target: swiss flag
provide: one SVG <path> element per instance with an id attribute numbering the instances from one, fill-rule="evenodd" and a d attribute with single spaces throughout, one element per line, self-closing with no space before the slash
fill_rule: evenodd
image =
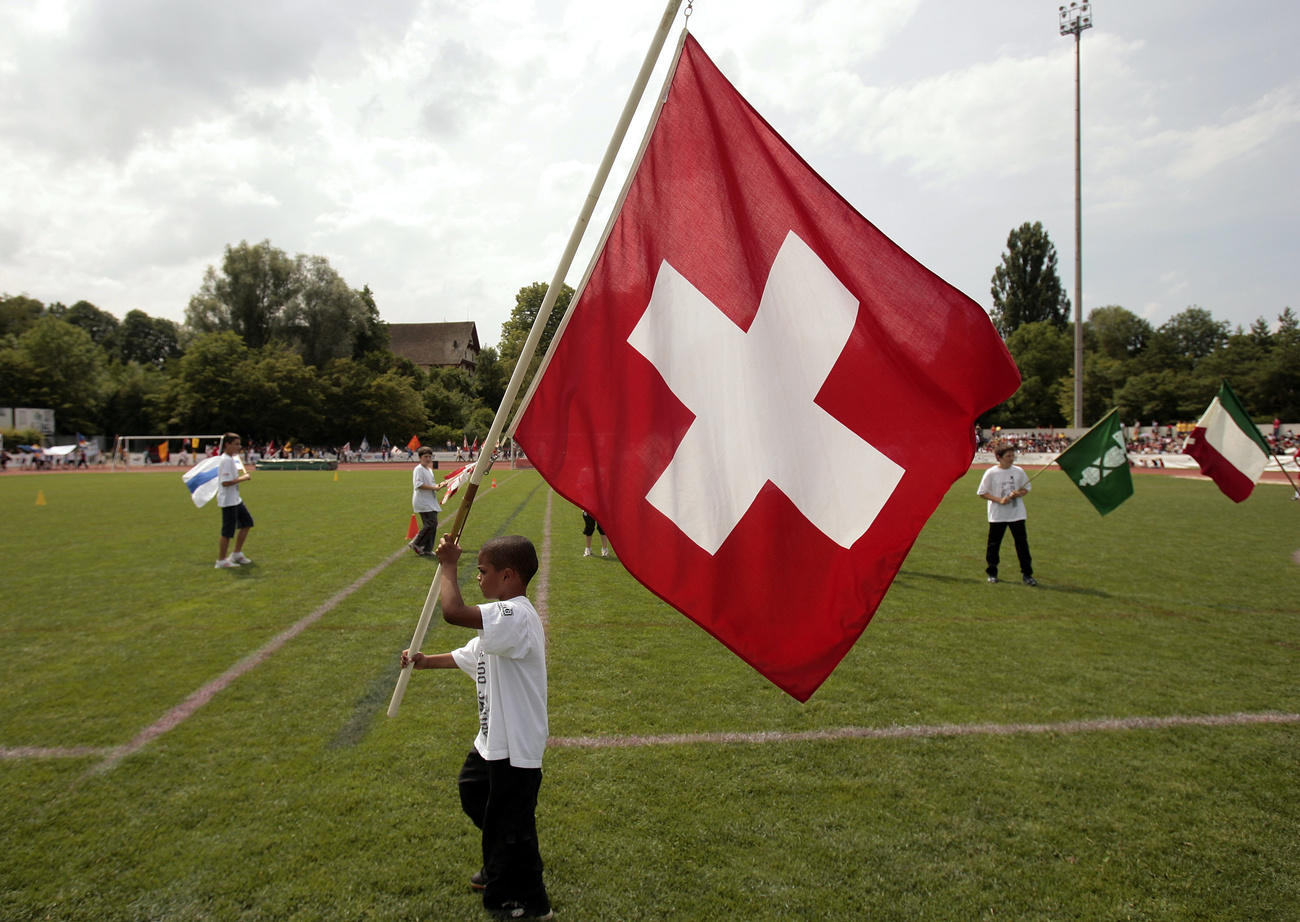
<path id="1" fill-rule="evenodd" d="M 589 279 L 578 295 L 516 432 L 531 461 L 558 492 L 599 519 L 627 569 L 648 588 L 700 625 L 775 684 L 802 702 L 820 686 L 864 630 L 923 525 L 973 456 L 973 420 L 1017 390 L 1020 375 L 983 309 L 903 252 L 832 190 L 738 94 L 691 37 L 687 38 L 661 112 Z"/>

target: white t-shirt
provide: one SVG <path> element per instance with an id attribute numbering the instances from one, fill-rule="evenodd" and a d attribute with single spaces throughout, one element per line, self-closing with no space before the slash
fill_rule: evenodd
<path id="1" fill-rule="evenodd" d="M 413 512 L 423 512 L 440 511 L 441 507 L 437 500 L 435 489 L 420 489 L 421 485 L 436 486 L 436 478 L 432 470 L 419 463 L 414 469 L 412 477 L 413 487 Z"/>
<path id="2" fill-rule="evenodd" d="M 480 726 L 474 745 L 480 755 L 487 760 L 509 759 L 512 766 L 523 768 L 540 768 L 549 732 L 547 712 L 547 682 L 544 633 L 539 615 L 526 597 L 521 596 L 508 600 L 481 604 L 479 608 L 483 619 L 483 630 L 465 646 L 452 652 L 457 665 L 474 679 L 477 685 Z"/>
<path id="3" fill-rule="evenodd" d="M 985 471 L 977 490 L 977 495 L 987 494 L 998 497 L 1004 497 L 1015 491 L 1032 489 L 1027 476 L 1022 468 L 1014 465 L 1006 469 L 996 466 Z M 1009 522 L 1025 520 L 1027 516 L 1023 498 L 1018 497 L 1005 504 L 988 501 L 988 522 Z"/>
<path id="4" fill-rule="evenodd" d="M 237 479 L 244 472 L 244 467 L 238 457 L 223 452 L 220 456 L 218 471 L 218 484 L 217 499 L 219 507 L 238 506 L 241 502 L 238 484 L 224 486 L 225 482 Z"/>

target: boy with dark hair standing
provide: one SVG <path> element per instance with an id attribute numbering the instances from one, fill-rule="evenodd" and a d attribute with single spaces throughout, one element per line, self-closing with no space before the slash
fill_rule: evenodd
<path id="1" fill-rule="evenodd" d="M 254 524 L 253 519 L 241 499 L 238 485 L 249 480 L 250 476 L 237 456 L 241 448 L 240 436 L 228 431 L 222 438 L 222 452 L 218 468 L 218 481 L 220 485 L 217 494 L 217 501 L 222 513 L 222 525 L 219 543 L 219 556 L 214 568 L 230 568 L 251 564 L 251 560 L 243 554 L 242 549 L 249 531 Z M 226 556 L 232 536 L 235 540 L 234 553 Z"/>
<path id="2" fill-rule="evenodd" d="M 433 452 L 430 446 L 422 446 L 418 451 L 419 463 L 414 467 L 412 476 L 413 490 L 412 509 L 421 517 L 422 527 L 409 545 L 417 556 L 432 556 L 437 535 L 437 520 L 441 507 L 436 497 L 437 484 L 433 469 Z"/>
<path id="3" fill-rule="evenodd" d="M 998 441 L 991 446 L 998 465 L 986 470 L 977 489 L 978 495 L 987 501 L 989 527 L 986 551 L 986 571 L 989 583 L 997 583 L 1001 543 L 1007 529 L 1011 531 L 1024 583 L 1030 586 L 1038 586 L 1034 577 L 1025 524 L 1026 516 L 1023 498 L 1030 490 L 1029 480 L 1024 470 L 1014 464 L 1016 449 L 1004 442 Z"/>
<path id="4" fill-rule="evenodd" d="M 482 869 L 471 877 L 471 887 L 483 890 L 483 906 L 499 919 L 553 919 L 544 883 L 535 822 L 536 803 L 542 777 L 541 764 L 548 736 L 545 632 L 539 615 L 524 594 L 539 565 L 534 546 L 525 536 L 496 537 L 482 546 L 477 557 L 478 581 L 483 595 L 492 602 L 468 606 L 461 597 L 456 570 L 462 548 L 446 534 L 435 551 L 442 566 L 439 593 L 445 622 L 478 630 L 478 634 L 459 650 L 433 656 L 403 651 L 400 663 L 418 668 L 461 668 L 475 679 L 478 692 L 479 732 L 459 774 L 458 784 L 463 810 L 482 831 Z"/>

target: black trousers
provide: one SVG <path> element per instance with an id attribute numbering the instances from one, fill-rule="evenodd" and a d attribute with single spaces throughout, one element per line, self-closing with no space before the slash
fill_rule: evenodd
<path id="1" fill-rule="evenodd" d="M 990 576 L 997 577 L 1000 558 L 1000 548 L 1005 532 L 1010 529 L 1013 539 L 1022 575 L 1025 579 L 1033 575 L 1032 562 L 1027 538 L 1026 525 L 1024 520 L 1009 522 L 989 522 L 986 556 L 986 573 Z"/>
<path id="2" fill-rule="evenodd" d="M 543 880 L 543 864 L 539 851 L 535 820 L 537 799 L 542 777 L 541 769 L 517 768 L 507 760 L 484 760 L 476 750 L 470 749 L 458 777 L 458 787 L 463 810 L 482 832 L 483 875 L 486 885 L 483 895 L 483 906 L 489 910 L 500 909 L 505 903 L 518 903 L 540 914 L 551 908 Z"/>
<path id="3" fill-rule="evenodd" d="M 433 552 L 437 544 L 438 538 L 437 530 L 438 518 L 438 511 L 418 512 L 421 519 L 422 526 L 411 545 L 427 553 Z"/>

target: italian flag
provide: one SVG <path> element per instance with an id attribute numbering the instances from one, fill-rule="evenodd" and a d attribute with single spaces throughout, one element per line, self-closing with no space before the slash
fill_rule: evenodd
<path id="1" fill-rule="evenodd" d="M 1267 464 L 1269 448 L 1225 380 L 1218 394 L 1200 419 L 1188 440 L 1184 451 L 1197 461 L 1203 473 L 1210 477 L 1229 498 L 1240 503 L 1249 496 Z"/>

